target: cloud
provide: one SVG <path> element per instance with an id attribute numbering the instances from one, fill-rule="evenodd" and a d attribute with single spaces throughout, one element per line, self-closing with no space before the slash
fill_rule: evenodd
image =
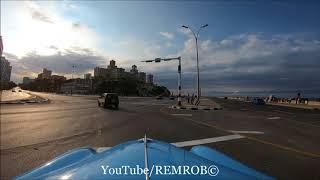
<path id="1" fill-rule="evenodd" d="M 56 49 L 68 49 L 76 45 L 83 48 L 99 49 L 100 38 L 95 29 L 90 27 L 81 21 L 77 21 L 65 17 L 62 8 L 54 2 L 43 3 L 34 1 L 18 2 L 5 2 L 5 6 L 9 8 L 7 11 L 1 18 L 3 26 L 1 28 L 4 39 L 5 46 L 4 51 L 21 57 L 30 52 L 35 51 L 40 55 L 52 55 L 56 53 Z"/>
<path id="2" fill-rule="evenodd" d="M 165 32 L 159 32 L 159 34 L 167 39 L 172 40 L 174 38 L 174 34 L 173 33 Z"/>
<path id="3" fill-rule="evenodd" d="M 195 41 L 192 33 L 189 29 L 179 28 L 175 33 L 163 32 L 158 33 L 166 40 L 150 41 L 139 39 L 135 36 L 128 37 L 124 35 L 118 38 L 109 34 L 99 35 L 94 28 L 77 19 L 70 19 L 64 16 L 70 9 L 75 13 L 81 10 L 74 11 L 79 7 L 73 7 L 72 3 L 62 7 L 51 5 L 56 3 L 52 1 L 51 3 L 27 2 L 20 3 L 7 1 L 3 3 L 16 3 L 11 6 L 1 7 L 4 12 L 1 18 L 2 31 L 5 47 L 5 55 L 13 65 L 13 78 L 20 81 L 23 76 L 34 76 L 46 67 L 59 74 L 70 75 L 72 64 L 79 64 L 77 72 L 79 76 L 88 71 L 92 71 L 95 66 L 106 66 L 109 59 L 114 58 L 121 67 L 129 68 L 133 64 L 137 64 L 142 71 L 154 73 L 156 81 L 174 90 L 177 85 L 177 61 L 171 61 L 166 63 L 148 64 L 139 63 L 140 60 L 157 58 L 182 56 L 183 88 L 191 91 L 194 87 L 196 72 L 196 58 Z M 282 89 L 320 89 L 320 62 L 320 43 L 319 39 L 302 34 L 290 34 L 268 35 L 261 33 L 242 33 L 216 40 L 199 38 L 199 60 L 201 72 L 200 76 L 202 88 L 208 93 L 218 91 L 227 91 L 234 92 Z M 179 44 L 174 43 L 173 39 L 178 38 L 182 34 L 187 38 L 183 43 Z"/>
<path id="4" fill-rule="evenodd" d="M 48 23 L 53 23 L 53 21 L 43 13 L 39 11 L 32 9 L 31 10 L 32 18 L 36 20 Z"/>
<path id="5" fill-rule="evenodd" d="M 293 34 L 291 35 L 273 35 L 269 36 L 262 34 L 238 34 L 240 35 L 231 36 L 221 40 L 222 41 L 203 40 L 199 42 L 199 60 L 201 73 L 200 77 L 203 90 L 208 94 L 217 91 L 241 92 L 246 91 L 270 91 L 276 89 L 280 90 L 315 89 L 320 90 L 320 45 L 316 39 Z M 184 47 L 172 56 L 182 56 L 183 85 L 184 89 L 193 89 L 195 84 L 196 68 L 196 58 L 194 38 L 190 37 L 184 43 Z M 170 88 L 175 89 L 176 83 L 175 68 L 168 68 L 166 69 L 158 69 L 156 74 L 160 82 L 167 84 Z M 168 73 L 169 69 L 172 74 Z"/>
<path id="6" fill-rule="evenodd" d="M 83 74 L 90 72 L 92 73 L 94 68 L 98 66 L 106 67 L 107 63 L 107 58 L 101 55 L 97 54 L 94 50 L 88 49 L 83 49 L 79 47 L 74 47 L 69 49 L 65 49 L 62 51 L 55 54 L 46 56 L 40 55 L 35 52 L 30 53 L 20 58 L 8 53 L 4 54 L 10 61 L 13 68 L 12 75 L 12 79 L 17 82 L 21 82 L 21 81 L 24 76 L 35 77 L 38 73 L 42 72 L 42 68 L 47 68 L 53 71 L 53 74 L 63 75 L 69 78 L 71 77 L 71 72 L 73 71 L 72 66 L 75 65 L 76 67 L 75 71 L 74 76 L 83 77 Z"/>

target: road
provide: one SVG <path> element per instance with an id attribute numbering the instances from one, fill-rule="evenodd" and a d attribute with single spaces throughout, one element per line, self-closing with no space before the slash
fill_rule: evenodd
<path id="1" fill-rule="evenodd" d="M 174 102 L 168 99 L 158 100 L 154 98 L 130 97 L 120 97 L 120 110 L 103 109 L 97 106 L 96 96 L 69 96 L 40 93 L 35 93 L 41 97 L 50 99 L 51 103 L 16 105 L 1 105 L 1 179 L 8 179 L 36 167 L 57 156 L 71 149 L 82 146 L 101 147 L 110 147 L 125 141 L 142 138 L 147 131 L 148 137 L 172 143 L 177 142 L 217 137 L 235 134 L 242 134 L 244 138 L 206 144 L 227 154 L 249 166 L 265 173 L 281 179 L 320 179 L 320 115 L 319 111 L 309 111 L 277 106 L 255 106 L 247 103 L 213 98 L 225 108 L 223 110 L 205 111 L 200 110 L 196 111 L 172 109 L 167 108 Z"/>

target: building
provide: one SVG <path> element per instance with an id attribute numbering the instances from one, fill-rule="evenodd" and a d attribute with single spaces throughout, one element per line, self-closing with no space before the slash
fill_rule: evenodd
<path id="1" fill-rule="evenodd" d="M 108 72 L 107 73 L 109 78 L 113 80 L 117 80 L 124 75 L 125 71 L 126 70 L 122 68 L 118 68 L 116 65 L 116 61 L 112 60 L 111 60 L 107 68 Z"/>
<path id="2" fill-rule="evenodd" d="M 146 73 L 144 72 L 139 72 L 138 75 L 139 82 L 140 81 L 145 83 L 146 81 Z"/>
<path id="3" fill-rule="evenodd" d="M 38 75 L 37 79 L 50 79 L 51 77 L 52 71 L 45 68 L 43 68 L 43 72 L 39 74 Z"/>
<path id="4" fill-rule="evenodd" d="M 130 71 L 131 74 L 137 75 L 138 73 L 137 66 L 135 65 L 133 65 L 131 70 Z"/>
<path id="5" fill-rule="evenodd" d="M 122 68 L 118 68 L 116 65 L 116 61 L 112 60 L 111 59 L 109 66 L 108 64 L 107 68 L 102 68 L 98 67 L 94 68 L 94 77 L 102 77 L 108 79 L 117 80 L 125 74 L 125 69 Z"/>
<path id="6" fill-rule="evenodd" d="M 95 78 L 100 77 L 106 77 L 108 72 L 109 71 L 105 68 L 95 67 L 94 70 L 94 76 Z"/>
<path id="7" fill-rule="evenodd" d="M 107 68 L 110 69 L 115 69 L 118 67 L 114 64 L 116 64 L 116 61 L 115 60 L 111 60 L 110 63 Z"/>
<path id="8" fill-rule="evenodd" d="M 32 79 L 29 77 L 23 77 L 23 84 L 26 85 L 34 81 L 34 79 Z"/>
<path id="9" fill-rule="evenodd" d="M 116 68 L 114 69 L 110 69 L 108 73 L 109 73 L 109 77 L 114 80 L 118 80 L 120 78 L 124 76 L 125 69 L 121 68 Z"/>
<path id="10" fill-rule="evenodd" d="M 126 72 L 125 69 L 121 68 L 118 68 L 116 65 L 116 61 L 113 60 L 112 59 L 107 67 L 108 68 L 104 68 L 98 67 L 94 68 L 94 76 L 95 78 L 100 77 L 111 80 L 119 80 L 119 78 L 124 77 L 132 77 L 144 83 L 147 81 L 147 77 L 145 72 L 139 72 L 136 65 L 132 65 L 132 66 L 129 72 Z M 151 77 L 148 77 L 152 85 L 153 83 L 153 77 L 151 74 Z"/>
<path id="11" fill-rule="evenodd" d="M 45 79 L 50 79 L 52 72 L 52 71 L 45 68 L 43 69 L 42 78 Z"/>
<path id="12" fill-rule="evenodd" d="M 92 89 L 92 82 L 91 80 L 76 78 L 78 79 L 72 79 L 68 80 L 64 83 L 62 85 L 60 89 L 61 94 L 62 93 L 69 94 L 89 94 Z"/>
<path id="13" fill-rule="evenodd" d="M 91 73 L 86 73 L 88 74 L 84 74 L 84 79 L 91 79 Z"/>
<path id="14" fill-rule="evenodd" d="M 151 84 L 153 84 L 153 75 L 152 74 L 148 74 L 146 78 L 146 83 Z"/>
<path id="15" fill-rule="evenodd" d="M 66 77 L 58 75 L 51 75 L 50 79 L 56 81 L 66 81 Z"/>
<path id="16" fill-rule="evenodd" d="M 11 66 L 9 61 L 4 57 L 1 57 L 0 66 L 1 64 L 1 71 L 0 75 L 1 85 L 5 85 L 5 84 L 9 83 L 11 76 L 12 66 Z"/>

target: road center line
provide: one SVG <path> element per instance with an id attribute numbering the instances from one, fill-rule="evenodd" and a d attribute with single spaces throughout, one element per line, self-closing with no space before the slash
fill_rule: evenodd
<path id="1" fill-rule="evenodd" d="M 280 119 L 280 117 L 268 117 L 270 118 L 266 118 L 272 120 Z"/>
<path id="2" fill-rule="evenodd" d="M 229 131 L 233 133 L 246 134 L 264 134 L 264 132 L 258 131 L 235 131 L 231 130 Z"/>
<path id="3" fill-rule="evenodd" d="M 186 116 L 191 117 L 193 115 L 191 114 L 172 114 L 170 115 L 177 116 Z"/>
<path id="4" fill-rule="evenodd" d="M 287 114 L 292 115 L 295 114 L 290 112 L 279 110 L 272 110 L 275 112 Z"/>
<path id="5" fill-rule="evenodd" d="M 293 152 L 307 156 L 312 157 L 320 158 L 320 154 L 316 154 L 305 151 L 300 150 L 289 147 L 283 145 L 277 144 L 270 142 L 262 140 L 249 136 L 242 136 L 250 140 L 258 142 L 264 144 L 268 145 L 284 150 L 288 151 Z M 186 120 L 202 125 L 209 127 L 211 127 L 217 130 L 220 130 L 225 132 L 229 132 L 229 131 L 221 127 L 204 122 L 198 121 L 196 121 L 192 119 L 188 118 L 183 118 Z M 170 114 L 164 111 L 165 108 L 161 108 L 160 111 L 161 112 L 165 114 Z"/>
<path id="6" fill-rule="evenodd" d="M 237 139 L 243 138 L 245 137 L 237 134 L 233 134 L 235 135 L 230 135 L 222 136 L 218 137 L 210 138 L 195 140 L 181 142 L 171 143 L 171 144 L 176 146 L 178 147 L 193 146 L 197 145 L 206 144 L 217 142 L 232 140 Z"/>

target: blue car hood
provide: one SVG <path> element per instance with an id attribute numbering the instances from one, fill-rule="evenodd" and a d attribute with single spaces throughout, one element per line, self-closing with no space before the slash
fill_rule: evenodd
<path id="1" fill-rule="evenodd" d="M 146 149 L 143 140 L 134 140 L 118 145 L 99 153 L 95 150 L 91 148 L 81 148 L 75 149 L 64 154 L 29 172 L 17 177 L 18 180 L 27 179 L 73 179 L 78 180 L 83 179 L 87 179 L 91 180 L 96 179 L 137 179 L 141 180 L 146 178 L 144 173 L 134 173 L 133 169 L 145 168 L 145 150 L 147 150 L 148 174 L 151 180 L 174 179 L 263 179 L 273 179 L 273 178 L 248 167 L 233 159 L 213 149 L 203 146 L 195 146 L 189 151 L 174 146 L 168 143 L 155 140 L 148 140 Z M 203 174 L 199 173 L 190 173 L 184 171 L 176 172 L 169 168 L 168 174 L 164 174 L 165 166 L 179 168 L 188 167 L 213 167 L 212 173 Z M 127 166 L 126 174 L 123 166 Z M 156 168 L 161 169 L 161 171 L 156 172 Z M 118 168 L 118 172 L 114 169 Z M 197 172 L 197 168 L 195 168 L 195 172 Z M 119 168 L 122 168 L 121 173 Z"/>

